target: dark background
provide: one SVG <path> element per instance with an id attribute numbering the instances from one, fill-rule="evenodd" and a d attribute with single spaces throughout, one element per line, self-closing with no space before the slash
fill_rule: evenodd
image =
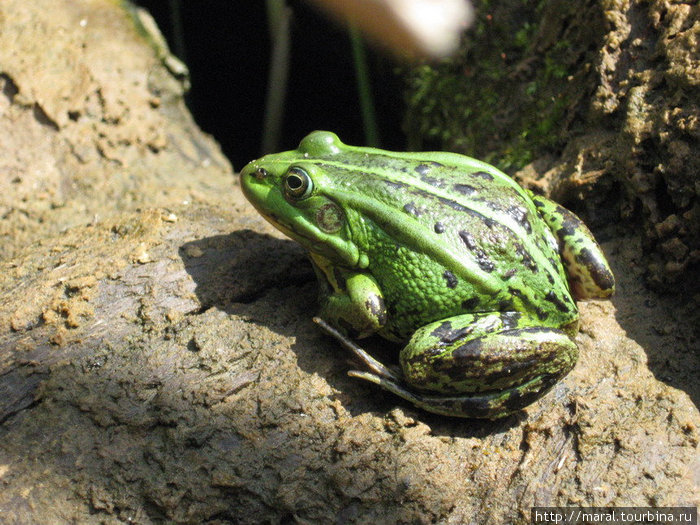
<path id="1" fill-rule="evenodd" d="M 186 101 L 200 127 L 215 137 L 237 170 L 249 161 L 262 155 L 261 146 L 270 50 L 269 32 L 264 1 L 234 2 L 227 0 L 181 1 L 181 18 L 184 57 L 174 38 L 170 2 L 159 0 L 139 0 L 137 4 L 147 9 L 154 17 L 174 53 L 185 61 L 190 71 L 192 87 Z M 343 142 L 354 145 L 365 145 L 351 46 L 348 34 L 343 27 L 303 2 L 289 1 L 293 11 L 291 30 L 291 51 L 286 103 L 279 150 L 294 149 L 306 134 L 316 129 L 324 129 L 336 132 Z M 390 57 L 367 46 L 367 50 L 380 137 L 380 146 L 386 149 L 405 149 L 405 139 L 400 127 L 404 108 L 401 79 L 393 72 L 397 63 Z"/>

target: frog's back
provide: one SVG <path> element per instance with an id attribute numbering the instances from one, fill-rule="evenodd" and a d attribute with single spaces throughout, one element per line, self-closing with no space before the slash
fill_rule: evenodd
<path id="1" fill-rule="evenodd" d="M 409 332 L 424 322 L 459 313 L 485 311 L 515 311 L 532 313 L 544 324 L 560 325 L 577 316 L 575 305 L 570 297 L 554 237 L 537 212 L 529 194 L 506 175 L 495 168 L 470 158 L 454 154 L 428 153 L 392 154 L 358 147 L 358 151 L 315 161 L 327 173 L 333 173 L 332 192 L 345 204 L 356 241 L 368 254 L 373 275 L 378 279 L 390 308 L 402 319 L 394 333 Z"/>

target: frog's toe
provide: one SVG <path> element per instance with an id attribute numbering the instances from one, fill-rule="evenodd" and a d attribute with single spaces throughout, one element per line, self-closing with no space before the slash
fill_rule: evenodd
<path id="1" fill-rule="evenodd" d="M 398 396 L 410 402 L 419 407 L 423 407 L 431 411 L 436 412 L 435 410 L 431 410 L 424 405 L 424 397 L 408 389 L 402 385 L 399 379 L 395 377 L 391 378 L 385 376 L 367 372 L 353 370 L 348 372 L 349 376 L 362 379 L 369 381 Z M 449 412 L 442 413 L 449 415 Z"/>
<path id="2" fill-rule="evenodd" d="M 320 317 L 314 317 L 313 321 L 329 335 L 336 339 L 347 349 L 357 356 L 373 373 L 371 374 L 366 372 L 354 371 L 349 372 L 349 375 L 356 377 L 361 377 L 365 378 L 364 374 L 385 378 L 394 381 L 399 381 L 398 375 L 373 357 L 362 348 L 354 343 L 352 340 L 345 336 Z"/>

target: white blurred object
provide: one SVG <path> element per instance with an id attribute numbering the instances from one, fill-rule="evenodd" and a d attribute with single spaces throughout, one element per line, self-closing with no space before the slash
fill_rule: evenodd
<path id="1" fill-rule="evenodd" d="M 312 2 L 354 24 L 373 39 L 388 47 L 398 54 L 421 55 L 439 58 L 448 55 L 457 49 L 462 32 L 470 25 L 473 18 L 473 10 L 468 0 L 312 0 Z"/>

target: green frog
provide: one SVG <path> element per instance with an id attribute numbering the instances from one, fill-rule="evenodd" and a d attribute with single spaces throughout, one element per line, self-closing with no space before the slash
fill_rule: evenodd
<path id="1" fill-rule="evenodd" d="M 268 222 L 306 248 L 320 283 L 320 312 L 314 320 L 360 358 L 367 370 L 349 372 L 352 376 L 368 380 L 428 411 L 449 416 L 497 418 L 511 414 L 538 399 L 573 368 L 579 354 L 574 339 L 580 322 L 575 299 L 610 297 L 614 290 L 614 278 L 602 251 L 585 225 L 571 212 L 547 198 L 531 193 L 495 167 L 462 155 L 444 152 L 395 152 L 345 145 L 333 132 L 315 131 L 304 138 L 296 150 L 267 155 L 246 165 L 239 175 L 242 192 Z M 400 368 L 383 365 L 352 341 L 373 334 L 404 345 L 399 354 Z"/>

